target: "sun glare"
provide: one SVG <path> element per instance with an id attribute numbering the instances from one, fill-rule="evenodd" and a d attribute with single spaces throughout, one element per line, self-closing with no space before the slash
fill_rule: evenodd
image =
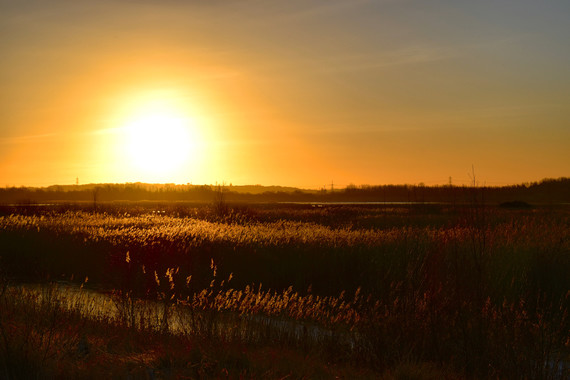
<path id="1" fill-rule="evenodd" d="M 156 114 L 152 115 L 146 115 L 135 120 L 126 127 L 126 131 L 129 139 L 127 147 L 127 153 L 134 164 L 144 169 L 153 170 L 163 170 L 173 166 L 178 166 L 186 160 L 190 152 L 191 138 L 185 125 L 182 119 L 167 115 Z"/>
<path id="2" fill-rule="evenodd" d="M 158 110 L 152 108 L 143 110 L 130 117 L 123 127 L 123 141 L 121 148 L 125 163 L 128 163 L 129 171 L 142 181 L 163 182 L 179 182 L 192 165 L 196 165 L 201 156 L 200 147 L 202 142 L 197 128 L 192 119 L 175 110 L 163 109 Z"/>

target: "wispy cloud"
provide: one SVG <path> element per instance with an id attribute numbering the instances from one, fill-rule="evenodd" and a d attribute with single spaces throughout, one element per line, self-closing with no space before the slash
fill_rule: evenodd
<path id="1" fill-rule="evenodd" d="M 33 142 L 40 142 L 53 139 L 62 134 L 59 133 L 45 133 L 47 134 L 28 135 L 22 136 L 0 137 L 0 144 L 5 145 L 17 144 Z"/>
<path id="2" fill-rule="evenodd" d="M 57 132 L 38 134 L 4 137 L 0 137 L 0 145 L 12 145 L 34 143 L 44 143 L 52 141 L 74 138 L 81 136 L 81 137 L 97 135 L 110 135 L 120 133 L 123 128 L 102 128 L 94 130 L 78 131 L 72 132 L 68 131 L 64 133 L 62 132 Z"/>
<path id="3" fill-rule="evenodd" d="M 461 45 L 453 44 L 438 44 L 434 43 L 416 44 L 406 46 L 390 50 L 382 50 L 365 54 L 340 55 L 336 57 L 330 57 L 323 62 L 322 69 L 325 72 L 362 71 L 417 64 L 423 64 L 474 55 L 480 55 L 487 51 L 500 49 L 515 43 L 520 43 L 522 36 L 510 36 L 496 39 L 483 39 L 469 42 L 465 42 Z"/>
<path id="4" fill-rule="evenodd" d="M 111 127 L 109 128 L 102 128 L 90 131 L 89 134 L 94 135 L 112 135 L 120 133 L 126 129 L 123 127 Z"/>
<path id="5" fill-rule="evenodd" d="M 333 72 L 352 71 L 371 70 L 413 64 L 433 62 L 452 58 L 456 53 L 450 49 L 442 47 L 423 45 L 416 45 L 394 50 L 368 54 L 362 54 L 333 57 L 321 67 L 323 72 Z"/>
<path id="6" fill-rule="evenodd" d="M 304 1 L 298 2 L 297 6 L 294 11 L 288 14 L 287 17 L 302 18 L 319 16 L 333 12 L 345 11 L 345 10 L 358 7 L 372 3 L 372 0 L 359 0 L 345 1 L 341 0 L 339 1 L 321 1 L 316 3 L 312 3 Z M 382 2 L 390 2 L 394 0 L 385 0 Z"/>

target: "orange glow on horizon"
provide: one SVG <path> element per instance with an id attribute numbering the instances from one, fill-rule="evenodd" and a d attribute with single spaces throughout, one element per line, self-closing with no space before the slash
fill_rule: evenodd
<path id="1" fill-rule="evenodd" d="M 521 7 L 519 15 L 506 5 L 493 5 L 492 11 L 477 2 L 463 2 L 450 12 L 444 3 L 425 9 L 406 2 L 348 2 L 340 6 L 333 1 L 285 2 L 277 6 L 261 7 L 255 2 L 204 2 L 155 3 L 142 5 L 132 2 L 91 2 L 87 4 L 57 0 L 53 3 L 38 2 L 7 4 L 0 17 L 7 38 L 3 39 L 0 85 L 0 186 L 47 186 L 55 184 L 90 183 L 148 182 L 210 184 L 217 182 L 291 186 L 318 189 L 334 181 L 335 186 L 416 183 L 430 184 L 469 183 L 469 172 L 473 164 L 482 184 L 512 184 L 568 176 L 570 130 L 569 83 L 566 64 L 570 57 L 565 31 L 570 31 L 566 21 L 567 5 Z M 539 28 L 522 22 L 537 15 L 548 23 Z"/>

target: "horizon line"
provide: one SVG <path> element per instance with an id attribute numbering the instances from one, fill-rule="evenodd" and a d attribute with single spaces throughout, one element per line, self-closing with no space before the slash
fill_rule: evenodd
<path id="1" fill-rule="evenodd" d="M 274 187 L 309 191 L 332 190 L 325 186 L 313 188 L 288 185 L 241 184 L 226 183 L 194 184 L 190 182 L 186 183 L 160 182 L 156 183 L 135 181 L 137 182 L 108 182 L 76 184 L 55 184 L 43 186 L 23 185 L 12 185 L 4 184 L 3 189 L 25 188 L 30 189 L 48 189 L 54 187 L 76 187 L 93 186 L 116 185 L 135 185 L 189 187 L 216 186 L 221 186 L 225 188 L 232 187 L 263 187 L 267 188 Z M 343 190 L 354 187 L 354 188 L 361 189 L 372 187 L 401 186 L 424 187 L 480 187 L 494 188 L 518 186 L 527 186 L 542 183 L 548 181 L 557 181 L 570 180 L 570 177 L 563 176 L 559 177 L 545 177 L 539 180 L 524 182 L 495 184 L 491 181 L 476 181 L 474 184 L 473 181 L 457 181 L 460 183 L 447 183 L 427 184 L 422 181 L 415 183 L 401 183 L 369 184 L 362 184 L 358 185 L 351 183 L 345 186 L 335 185 L 337 187 L 333 190 Z"/>

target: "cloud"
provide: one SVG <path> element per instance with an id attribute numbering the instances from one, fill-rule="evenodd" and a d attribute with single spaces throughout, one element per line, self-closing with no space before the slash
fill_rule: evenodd
<path id="1" fill-rule="evenodd" d="M 448 48 L 425 45 L 415 45 L 390 51 L 386 51 L 378 53 L 349 55 L 336 57 L 329 60 L 326 64 L 322 66 L 322 71 L 327 72 L 358 71 L 378 69 L 413 64 L 433 62 L 448 59 L 454 57 L 457 53 Z"/>
<path id="2" fill-rule="evenodd" d="M 0 138 L 0 144 L 5 145 L 19 144 L 23 143 L 34 142 L 41 142 L 45 140 L 53 139 L 60 135 L 59 133 L 48 133 L 44 134 L 30 135 L 24 136 L 20 136 L 6 137 Z"/>
<path id="3" fill-rule="evenodd" d="M 319 16 L 329 13 L 343 11 L 372 3 L 372 0 L 360 0 L 344 1 L 322 1 L 315 3 L 308 2 L 306 1 L 294 2 L 294 8 L 296 9 L 288 14 L 289 17 L 300 18 Z M 389 2 L 393 0 L 385 0 L 382 2 Z"/>

